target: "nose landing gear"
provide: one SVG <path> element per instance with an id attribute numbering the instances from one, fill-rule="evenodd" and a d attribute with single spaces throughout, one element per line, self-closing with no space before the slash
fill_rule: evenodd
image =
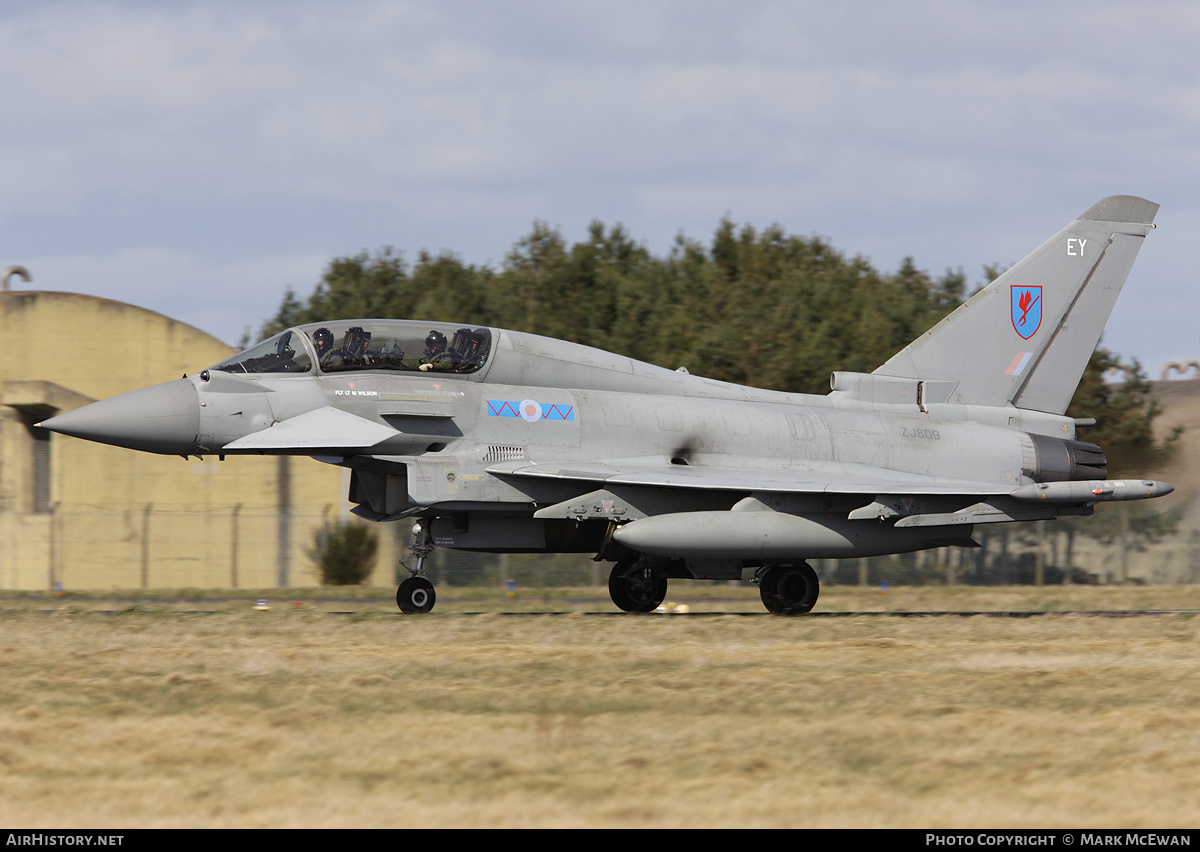
<path id="1" fill-rule="evenodd" d="M 414 540 L 410 548 L 410 558 L 416 557 L 416 569 L 410 568 L 404 560 L 400 560 L 400 565 L 410 572 L 411 576 L 400 583 L 396 598 L 399 609 L 404 613 L 427 613 L 432 610 L 436 601 L 436 593 L 433 585 L 424 574 L 424 561 L 434 548 L 428 522 L 423 520 L 413 526 Z"/>
<path id="2" fill-rule="evenodd" d="M 403 613 L 426 613 L 431 611 L 436 601 L 436 593 L 432 584 L 425 576 L 415 575 L 403 581 L 399 586 L 396 598 L 398 606 Z"/>

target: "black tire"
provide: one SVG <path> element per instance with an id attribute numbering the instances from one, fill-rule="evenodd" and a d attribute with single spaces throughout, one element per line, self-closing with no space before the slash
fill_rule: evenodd
<path id="1" fill-rule="evenodd" d="M 815 605 L 819 594 L 819 582 L 814 570 L 806 563 L 802 562 L 795 565 L 773 566 L 766 570 L 760 579 L 760 596 L 766 608 L 773 614 L 786 615 L 797 615 L 810 612 Z"/>
<path id="2" fill-rule="evenodd" d="M 609 592 L 614 604 L 623 611 L 637 613 L 646 613 L 655 611 L 665 598 L 668 584 L 667 576 L 653 569 L 650 557 L 642 556 L 623 559 L 615 564 L 609 577 Z"/>
<path id="3" fill-rule="evenodd" d="M 402 582 L 398 589 L 396 598 L 398 606 L 403 613 L 428 613 L 433 609 L 436 599 L 436 594 L 432 583 L 423 576 L 412 576 Z"/>

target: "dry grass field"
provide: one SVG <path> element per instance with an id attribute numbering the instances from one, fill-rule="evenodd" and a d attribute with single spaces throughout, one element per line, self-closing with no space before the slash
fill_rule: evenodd
<path id="1" fill-rule="evenodd" d="M 1188 827 L 1200 824 L 1195 784 L 1200 765 L 1200 617 L 1051 615 L 1024 618 L 847 616 L 784 619 L 766 616 L 751 589 L 682 588 L 692 615 L 614 615 L 599 590 L 566 590 L 508 599 L 443 589 L 435 614 L 401 617 L 382 592 L 354 592 L 330 603 L 317 592 L 291 592 L 268 612 L 251 611 L 248 597 L 197 602 L 196 595 L 144 594 L 139 601 L 31 596 L 0 598 L 0 822 L 11 827 L 832 827 Z M 1200 609 L 1200 587 L 894 588 L 889 594 L 844 587 L 826 589 L 818 611 Z"/>

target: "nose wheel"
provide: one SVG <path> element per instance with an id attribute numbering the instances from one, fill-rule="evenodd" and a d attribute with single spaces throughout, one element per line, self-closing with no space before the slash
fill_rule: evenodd
<path id="1" fill-rule="evenodd" d="M 403 613 L 426 613 L 431 611 L 436 601 L 436 594 L 432 583 L 424 576 L 416 575 L 404 580 L 399 586 L 396 597 L 397 605 Z"/>

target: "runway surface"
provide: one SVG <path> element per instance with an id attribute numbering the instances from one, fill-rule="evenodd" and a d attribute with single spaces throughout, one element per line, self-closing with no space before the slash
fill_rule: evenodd
<path id="1" fill-rule="evenodd" d="M 785 617 L 811 619 L 850 618 L 960 618 L 975 617 L 1019 619 L 1074 616 L 1105 618 L 1127 618 L 1200 615 L 1200 610 L 1063 610 L 1041 611 L 849 611 L 815 612 L 794 616 L 777 616 L 767 612 L 752 612 L 732 611 L 627 613 L 619 611 L 603 612 L 587 612 L 575 610 L 534 612 L 463 611 L 432 613 L 440 618 L 494 616 L 530 618 L 562 616 L 607 618 L 616 617 L 705 618 L 733 616 L 751 618 L 766 618 Z M 143 600 L 132 606 L 118 609 L 65 607 L 58 608 L 0 609 L 0 614 L 31 612 L 46 615 L 59 615 L 69 610 L 78 614 L 126 615 L 140 611 L 156 614 L 218 615 L 241 611 L 236 609 L 158 609 L 153 608 L 153 602 Z M 316 610 L 321 614 L 333 616 L 360 616 L 366 614 L 390 614 L 385 608 L 366 608 L 353 610 Z M 390 612 L 397 618 L 418 619 L 423 615 Z M 276 604 L 276 611 L 291 611 L 287 604 Z M 306 606 L 322 602 L 309 600 L 304 602 Z M 159 603 L 178 605 L 178 601 L 164 601 Z"/>

